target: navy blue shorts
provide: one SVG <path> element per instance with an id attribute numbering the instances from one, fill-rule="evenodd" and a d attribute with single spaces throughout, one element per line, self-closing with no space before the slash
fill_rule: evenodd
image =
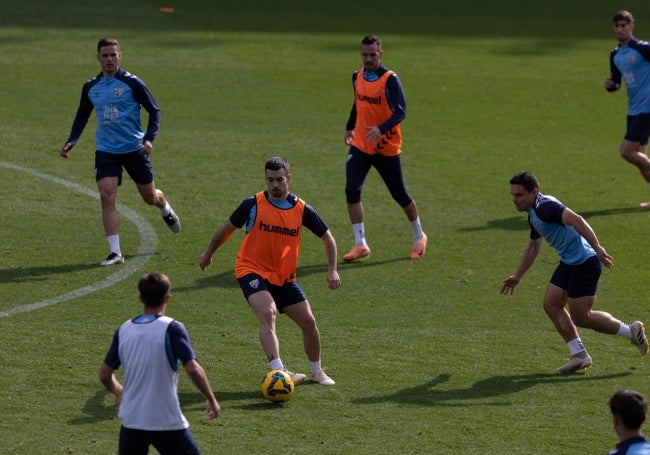
<path id="1" fill-rule="evenodd" d="M 129 175 L 136 184 L 148 184 L 154 181 L 153 169 L 148 155 L 143 155 L 138 151 L 123 154 L 109 153 L 100 151 L 96 151 L 95 160 L 95 179 L 99 180 L 105 177 L 118 177 L 121 185 L 122 177 L 122 169 L 126 170 Z"/>
<path id="2" fill-rule="evenodd" d="M 270 283 L 257 274 L 251 273 L 237 279 L 247 301 L 251 295 L 261 291 L 268 291 L 271 295 L 279 312 L 284 313 L 283 309 L 288 306 L 307 300 L 306 296 L 300 287 L 296 282 L 288 283 L 281 286 L 277 286 Z"/>
<path id="3" fill-rule="evenodd" d="M 549 282 L 555 285 L 566 291 L 569 298 L 577 298 L 596 295 L 598 283 L 602 270 L 602 265 L 597 256 L 592 256 L 583 263 L 578 265 L 570 265 L 560 262 Z"/>
<path id="4" fill-rule="evenodd" d="M 361 201 L 361 191 L 365 182 L 368 173 L 371 167 L 375 167 L 381 177 L 386 185 L 392 197 L 401 207 L 405 207 L 410 204 L 412 200 L 405 186 L 403 178 L 401 162 L 401 155 L 390 156 L 386 156 L 378 154 L 371 155 L 363 152 L 355 147 L 350 147 L 346 164 L 346 184 L 345 188 L 347 203 L 357 203 Z"/>
<path id="5" fill-rule="evenodd" d="M 201 455 L 192 433 L 188 429 L 164 431 L 154 431 L 131 429 L 122 426 L 120 430 L 119 443 L 119 451 L 120 455 L 144 455 L 148 454 L 149 445 L 153 445 L 161 455 Z"/>
<path id="6" fill-rule="evenodd" d="M 625 139 L 632 142 L 638 142 L 642 145 L 648 144 L 648 138 L 650 135 L 650 114 L 637 114 L 639 115 L 627 116 L 627 129 Z"/>

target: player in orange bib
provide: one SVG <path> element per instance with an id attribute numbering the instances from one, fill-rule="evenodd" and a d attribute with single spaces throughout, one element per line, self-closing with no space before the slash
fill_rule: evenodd
<path id="1" fill-rule="evenodd" d="M 327 281 L 330 289 L 337 289 L 341 284 L 337 269 L 337 249 L 335 240 L 328 227 L 312 207 L 294 194 L 288 192 L 291 176 L 289 163 L 284 158 L 272 157 L 265 164 L 265 175 L 267 189 L 243 201 L 230 217 L 216 232 L 206 250 L 199 258 L 199 265 L 204 271 L 212 262 L 212 256 L 237 228 L 245 227 L 246 234 L 238 252 L 235 268 L 235 276 L 249 304 L 259 321 L 259 335 L 261 344 L 268 358 L 270 370 L 285 370 L 279 351 L 279 344 L 275 328 L 276 315 L 278 311 L 287 315 L 302 329 L 304 346 L 310 365 L 312 381 L 328 386 L 336 384 L 321 368 L 321 348 L 320 333 L 306 296 L 295 281 L 303 225 L 322 239 L 328 262 Z M 295 383 L 305 380 L 305 374 L 288 372 Z"/>
<path id="2" fill-rule="evenodd" d="M 353 74 L 352 80 L 354 88 L 355 99 L 346 125 L 345 143 L 350 146 L 346 166 L 346 184 L 345 189 L 349 215 L 355 238 L 355 245 L 350 252 L 343 256 L 344 261 L 348 262 L 370 256 L 370 249 L 366 242 L 364 224 L 364 211 L 361 199 L 361 192 L 367 175 L 371 167 L 376 168 L 388 188 L 392 197 L 403 209 L 411 225 L 413 236 L 413 246 L 410 257 L 417 260 L 425 255 L 428 238 L 422 229 L 416 204 L 409 194 L 405 186 L 402 173 L 401 154 L 402 137 L 400 123 L 406 116 L 406 107 L 404 93 L 398 75 L 381 64 L 383 54 L 382 43 L 378 36 L 368 35 L 361 40 L 361 55 L 364 67 Z"/>

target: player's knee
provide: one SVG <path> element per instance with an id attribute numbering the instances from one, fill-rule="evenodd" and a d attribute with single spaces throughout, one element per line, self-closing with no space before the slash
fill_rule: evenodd
<path id="1" fill-rule="evenodd" d="M 405 209 L 410 205 L 413 203 L 413 199 L 407 194 L 406 195 L 399 198 L 395 198 L 396 202 L 404 209 Z"/>
<path id="2" fill-rule="evenodd" d="M 626 146 L 624 145 L 620 147 L 619 152 L 620 156 L 627 161 L 633 161 L 634 157 L 637 153 L 637 147 Z"/>
<path id="3" fill-rule="evenodd" d="M 405 189 L 398 190 L 391 190 L 391 195 L 394 200 L 403 208 L 407 207 L 413 200 Z"/>
<path id="4" fill-rule="evenodd" d="M 315 318 L 311 317 L 312 318 L 305 318 L 299 321 L 297 321 L 302 331 L 306 333 L 313 333 L 318 331 L 316 322 Z"/>
<path id="5" fill-rule="evenodd" d="M 351 190 L 346 188 L 345 190 L 346 198 L 348 204 L 359 203 L 361 200 L 361 191 L 357 189 Z"/>
<path id="6" fill-rule="evenodd" d="M 268 322 L 274 323 L 277 315 L 275 308 L 271 307 L 270 307 L 261 312 L 260 319 L 261 319 Z"/>
<path id="7" fill-rule="evenodd" d="M 557 308 L 554 306 L 547 305 L 545 302 L 543 305 L 543 309 L 547 316 L 553 319 L 555 314 L 557 313 Z"/>
<path id="8" fill-rule="evenodd" d="M 107 200 L 113 200 L 115 199 L 116 191 L 114 188 L 110 187 L 101 187 L 101 186 L 98 188 L 99 192 L 100 198 L 102 201 Z"/>
<path id="9" fill-rule="evenodd" d="M 585 314 L 579 313 L 577 314 L 571 314 L 571 319 L 574 324 L 578 327 L 583 328 L 588 328 L 589 326 L 589 314 L 587 313 Z"/>

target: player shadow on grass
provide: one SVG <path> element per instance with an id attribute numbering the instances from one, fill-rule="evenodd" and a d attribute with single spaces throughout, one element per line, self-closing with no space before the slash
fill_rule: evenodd
<path id="1" fill-rule="evenodd" d="M 578 374 L 565 376 L 557 373 L 503 376 L 495 376 L 477 381 L 471 387 L 442 390 L 436 390 L 435 387 L 445 383 L 451 378 L 451 374 L 441 374 L 432 380 L 419 386 L 400 390 L 394 394 L 384 396 L 359 398 L 351 401 L 355 404 L 374 404 L 384 402 L 392 402 L 403 404 L 456 407 L 475 406 L 507 406 L 512 404 L 505 400 L 496 400 L 496 398 L 511 395 L 539 385 L 585 381 L 599 381 L 630 376 L 630 372 L 605 375 L 594 375 Z"/>
<path id="2" fill-rule="evenodd" d="M 483 226 L 471 226 L 458 228 L 459 232 L 469 232 L 496 229 L 510 231 L 526 231 L 530 229 L 525 217 L 519 216 L 515 216 L 506 218 L 487 221 Z M 649 212 L 648 208 L 644 208 L 637 206 L 615 208 L 587 211 L 579 211 L 580 215 L 586 219 L 597 216 L 606 216 L 624 214 Z"/>
<path id="3" fill-rule="evenodd" d="M 23 267 L 4 269 L 0 269 L 0 283 L 15 283 L 41 281 L 47 280 L 49 276 L 59 274 L 63 275 L 71 273 L 84 271 L 98 268 L 100 266 L 96 263 L 91 263 L 87 264 L 66 265 L 54 266 Z"/>
<path id="4" fill-rule="evenodd" d="M 115 419 L 114 396 L 105 390 L 99 389 L 96 393 L 85 402 L 81 410 L 83 415 L 69 420 L 68 424 L 76 425 L 91 424 L 98 422 Z M 222 407 L 226 404 L 233 401 L 248 400 L 258 400 L 263 405 L 271 404 L 262 399 L 259 389 L 239 392 L 224 392 L 214 391 L 216 397 Z M 179 392 L 179 399 L 182 411 L 187 413 L 196 411 L 201 412 L 205 412 L 205 400 L 199 392 Z"/>
<path id="5" fill-rule="evenodd" d="M 79 272 L 103 268 L 98 261 L 84 264 L 71 264 L 47 266 L 25 267 L 20 267 L 4 269 L 0 269 L 0 283 L 15 283 L 39 281 L 43 281 L 47 279 L 52 275 L 58 275 L 56 274 L 66 275 L 70 273 Z M 132 259 L 153 256 L 157 254 L 156 252 L 125 255 L 125 261 Z M 114 267 L 109 267 L 110 271 L 114 271 Z"/>
<path id="6" fill-rule="evenodd" d="M 222 288 L 235 288 L 239 289 L 235 276 L 234 267 L 220 273 L 212 274 L 208 268 L 205 275 L 200 277 L 195 280 L 194 284 L 183 286 L 174 286 L 173 292 L 192 291 L 215 287 Z M 343 270 L 349 267 L 359 268 L 380 266 L 392 263 L 412 261 L 409 256 L 402 258 L 397 258 L 381 261 L 360 261 L 352 263 L 339 263 L 338 266 L 339 271 Z M 328 267 L 326 263 L 321 264 L 301 266 L 297 267 L 297 278 L 299 282 L 301 278 L 316 274 L 326 276 Z"/>

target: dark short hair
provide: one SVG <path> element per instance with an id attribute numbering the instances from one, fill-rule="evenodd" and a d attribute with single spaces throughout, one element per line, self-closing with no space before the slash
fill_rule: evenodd
<path id="1" fill-rule="evenodd" d="M 535 188 L 539 189 L 539 182 L 537 178 L 531 172 L 525 171 L 514 175 L 510 180 L 510 185 L 520 185 L 524 187 L 530 194 Z"/>
<path id="2" fill-rule="evenodd" d="M 622 21 L 624 21 L 628 23 L 634 23 L 634 19 L 633 14 L 626 10 L 620 10 L 614 14 L 612 21 L 615 23 Z"/>
<path id="3" fill-rule="evenodd" d="M 98 42 L 97 46 L 97 50 L 99 54 L 101 48 L 103 47 L 110 46 L 117 46 L 119 50 L 119 43 L 116 39 L 112 38 L 101 38 Z"/>
<path id="4" fill-rule="evenodd" d="M 618 416 L 626 427 L 632 430 L 636 430 L 640 428 L 645 420 L 647 409 L 647 404 L 642 394 L 633 390 L 618 390 L 609 398 L 609 406 L 612 414 Z"/>
<path id="5" fill-rule="evenodd" d="M 171 287 L 171 283 L 167 275 L 160 273 L 148 273 L 143 275 L 138 284 L 138 289 L 143 302 L 148 308 L 156 308 L 161 306 L 164 302 L 165 298 L 169 293 Z"/>
<path id="6" fill-rule="evenodd" d="M 289 162 L 285 159 L 279 156 L 275 156 L 268 159 L 265 165 L 265 171 L 268 170 L 277 171 L 275 170 L 285 169 L 287 174 L 291 173 L 290 172 L 290 167 Z"/>
<path id="7" fill-rule="evenodd" d="M 382 49 L 382 42 L 380 38 L 378 36 L 374 35 L 368 35 L 364 36 L 361 42 L 362 45 L 371 45 L 376 43 L 379 49 Z"/>

